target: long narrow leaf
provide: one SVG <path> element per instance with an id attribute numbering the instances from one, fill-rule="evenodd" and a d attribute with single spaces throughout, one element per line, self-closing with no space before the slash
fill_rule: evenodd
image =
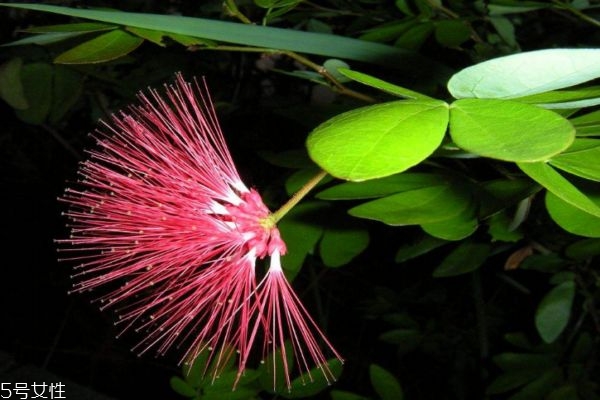
<path id="1" fill-rule="evenodd" d="M 326 56 L 380 64 L 410 72 L 416 75 L 432 74 L 434 69 L 446 73 L 440 65 L 413 52 L 386 45 L 334 35 L 285 29 L 190 17 L 113 11 L 82 9 L 39 4 L 24 4 L 0 3 L 0 6 L 17 8 L 47 12 L 140 28 L 161 31 L 231 43 Z"/>

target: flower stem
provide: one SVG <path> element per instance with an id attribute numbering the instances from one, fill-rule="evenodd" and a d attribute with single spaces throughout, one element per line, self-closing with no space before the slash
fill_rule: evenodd
<path id="1" fill-rule="evenodd" d="M 301 188 L 283 205 L 276 211 L 269 216 L 265 222 L 269 225 L 273 226 L 286 214 L 304 197 L 327 175 L 327 172 L 321 170 L 313 177 Z"/>

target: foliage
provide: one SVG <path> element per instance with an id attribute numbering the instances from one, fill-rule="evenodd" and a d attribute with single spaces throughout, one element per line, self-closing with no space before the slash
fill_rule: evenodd
<path id="1" fill-rule="evenodd" d="M 77 8 L 37 4 L 0 4 L 25 18 L 49 18 L 52 24 L 38 19 L 0 52 L 0 96 L 24 126 L 52 133 L 67 153 L 78 157 L 81 135 L 98 117 L 130 101 L 135 90 L 167 79 L 175 71 L 207 76 L 216 93 L 236 93 L 220 107 L 227 119 L 240 118 L 242 128 L 252 130 L 256 120 L 279 117 L 287 126 L 276 124 L 275 133 L 228 136 L 268 200 L 276 206 L 322 168 L 329 174 L 310 199 L 303 200 L 279 224 L 290 253 L 283 259 L 287 274 L 314 295 L 318 321 L 325 323 L 347 358 L 347 366 L 331 365 L 341 381 L 330 391 L 327 382 L 301 375 L 294 380 L 291 393 L 278 382 L 277 367 L 266 362 L 246 373 L 235 392 L 230 390 L 236 371 L 233 365 L 214 375 L 202 355 L 171 380 L 172 389 L 182 397 L 200 399 L 302 398 L 319 396 L 335 400 L 380 399 L 600 399 L 598 356 L 600 341 L 598 258 L 600 251 L 600 110 L 600 87 L 593 83 L 600 78 L 598 6 L 586 1 L 493 1 L 379 0 L 313 2 L 294 0 L 225 1 L 223 11 L 212 2 L 192 7 L 187 16 L 161 9 L 124 11 L 104 8 Z M 260 83 L 284 92 L 270 97 Z M 77 135 L 65 138 L 59 134 L 77 126 Z"/>

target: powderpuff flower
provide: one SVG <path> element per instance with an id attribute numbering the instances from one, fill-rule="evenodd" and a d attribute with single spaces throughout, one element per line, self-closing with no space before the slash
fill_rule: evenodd
<path id="1" fill-rule="evenodd" d="M 299 372 L 307 372 L 313 364 L 319 366 L 328 381 L 334 379 L 319 345 L 323 345 L 337 358 L 342 359 L 319 329 L 292 290 L 282 271 L 280 257 L 287 251 L 273 218 L 257 191 L 248 188 L 241 180 L 228 150 L 204 81 L 188 83 L 178 73 L 175 85 L 165 86 L 165 96 L 154 90 L 139 95 L 140 104 L 118 113 L 94 135 L 98 145 L 80 166 L 77 188 L 67 188 L 61 200 L 68 204 L 70 238 L 58 241 L 66 260 L 76 261 L 73 292 L 83 292 L 101 287 L 106 290 L 98 299 L 101 309 L 110 308 L 116 310 L 121 331 L 136 330 L 144 338 L 133 348 L 139 355 L 153 350 L 160 356 L 172 347 L 183 347 L 182 363 L 193 360 L 202 352 L 209 350 L 214 380 L 232 357 L 237 357 L 238 380 L 253 354 L 276 354 L 275 349 L 284 349 L 285 340 L 291 342 Z M 263 274 L 256 274 L 257 259 L 271 257 L 270 268 Z M 289 389 L 291 367 L 282 351 L 285 379 Z M 255 343 L 262 343 L 262 352 L 253 351 Z"/>

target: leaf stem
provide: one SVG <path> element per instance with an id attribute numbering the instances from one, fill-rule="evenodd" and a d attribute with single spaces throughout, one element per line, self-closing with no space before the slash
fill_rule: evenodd
<path id="1" fill-rule="evenodd" d="M 271 227 L 277 224 L 277 222 L 295 206 L 303 198 L 327 175 L 327 172 L 321 170 L 313 177 L 301 188 L 283 205 L 280 208 L 265 219 L 264 224 Z"/>

